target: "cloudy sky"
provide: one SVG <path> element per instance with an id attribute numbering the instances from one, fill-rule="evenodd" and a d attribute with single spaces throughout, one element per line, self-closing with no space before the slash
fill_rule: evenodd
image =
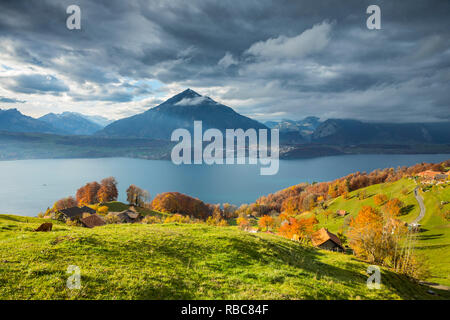
<path id="1" fill-rule="evenodd" d="M 147 110 L 188 87 L 229 106 L 241 113 L 259 120 L 298 119 L 312 115 L 327 118 L 352 118 L 374 121 L 420 122 L 450 120 L 450 1 L 440 0 L 377 1 L 289 0 L 201 0 L 140 1 L 106 0 L 101 1 L 53 0 L 28 1 L 22 0 L 1 0 L 0 5 L 0 109 L 16 108 L 28 115 L 39 116 L 49 112 L 73 111 L 117 119 Z M 367 7 L 373 3 L 381 7 L 381 30 L 370 30 L 366 27 Z M 76 3 L 81 9 L 81 30 L 66 29 L 67 7 Z"/>

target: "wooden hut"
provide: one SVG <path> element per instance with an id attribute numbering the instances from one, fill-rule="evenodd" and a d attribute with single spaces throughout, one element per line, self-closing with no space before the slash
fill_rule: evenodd
<path id="1" fill-rule="evenodd" d="M 344 249 L 338 237 L 334 234 L 330 232 L 325 228 L 322 228 L 314 233 L 313 232 L 312 239 L 312 243 L 313 245 L 322 249 L 334 251 L 344 251 Z"/>
<path id="2" fill-rule="evenodd" d="M 60 210 L 58 211 L 62 214 L 63 220 L 71 219 L 72 220 L 78 220 L 82 219 L 83 215 L 83 213 L 95 214 L 96 212 L 95 210 L 86 206 L 82 206 L 84 207 L 73 207 Z"/>
<path id="3" fill-rule="evenodd" d="M 80 221 L 84 227 L 91 228 L 104 225 L 106 224 L 102 217 L 96 214 L 92 214 L 92 215 L 82 218 Z"/>
<path id="4" fill-rule="evenodd" d="M 139 222 L 141 219 L 142 218 L 140 214 L 134 211 L 130 210 L 124 210 L 126 211 L 118 212 L 110 212 L 110 214 L 117 216 L 119 219 L 120 223 L 132 223 Z"/>
<path id="5" fill-rule="evenodd" d="M 343 210 L 341 209 L 336 211 L 336 215 L 343 217 L 349 214 L 346 210 Z"/>

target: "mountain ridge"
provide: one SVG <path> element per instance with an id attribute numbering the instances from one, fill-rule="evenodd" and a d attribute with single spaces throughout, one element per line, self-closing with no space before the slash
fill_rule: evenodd
<path id="1" fill-rule="evenodd" d="M 50 124 L 54 127 L 68 134 L 77 135 L 90 135 L 102 129 L 102 127 L 96 123 L 86 118 L 81 114 L 74 112 L 67 112 L 67 111 L 59 114 L 49 113 L 37 119 L 45 122 Z"/>
<path id="2" fill-rule="evenodd" d="M 19 110 L 15 108 L 9 109 L 0 109 L 0 130 L 10 132 L 32 132 L 43 133 L 60 134 L 64 134 L 63 131 L 43 121 L 22 114 Z"/>
<path id="3" fill-rule="evenodd" d="M 312 135 L 312 141 L 318 143 L 343 144 L 357 144 L 362 143 L 375 144 L 373 143 L 394 144 L 403 143 L 403 144 L 426 143 L 443 144 L 450 143 L 450 122 L 420 123 L 394 123 L 372 122 L 364 122 L 359 120 L 349 119 L 328 119 L 319 125 Z"/>

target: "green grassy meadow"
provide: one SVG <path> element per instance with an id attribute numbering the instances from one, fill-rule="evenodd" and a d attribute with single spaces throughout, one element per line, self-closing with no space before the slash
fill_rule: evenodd
<path id="1" fill-rule="evenodd" d="M 53 232 L 32 232 L 45 219 L 0 215 L 0 299 L 435 299 L 450 298 L 447 292 L 438 290 L 439 297 L 426 292 L 428 288 L 417 284 L 398 274 L 382 269 L 381 290 L 368 289 L 366 285 L 366 272 L 368 265 L 348 255 L 315 249 L 274 235 L 264 233 L 252 234 L 239 230 L 235 227 L 215 227 L 202 224 L 126 224 L 108 225 L 91 229 L 69 226 L 55 221 Z M 81 268 L 81 289 L 66 289 L 67 269 L 70 264 Z"/>

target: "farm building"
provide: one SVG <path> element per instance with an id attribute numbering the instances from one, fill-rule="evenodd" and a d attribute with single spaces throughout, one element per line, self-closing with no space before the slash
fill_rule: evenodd
<path id="1" fill-rule="evenodd" d="M 122 223 L 130 223 L 139 222 L 141 219 L 142 218 L 140 214 L 134 211 L 130 210 L 124 210 L 126 211 L 118 212 L 110 212 L 111 215 L 114 215 L 118 217 L 121 224 Z"/>
<path id="2" fill-rule="evenodd" d="M 92 215 L 82 218 L 80 221 L 84 227 L 91 228 L 98 226 L 101 226 L 106 224 L 102 217 L 96 214 L 92 214 Z"/>
<path id="3" fill-rule="evenodd" d="M 346 214 L 350 214 L 346 211 L 341 209 L 336 211 L 336 215 L 340 216 L 342 217 L 348 215 Z"/>
<path id="4" fill-rule="evenodd" d="M 338 237 L 334 234 L 330 232 L 325 228 L 321 228 L 321 229 L 312 234 L 312 243 L 313 245 L 322 249 L 334 251 L 344 251 L 344 249 Z"/>
<path id="5" fill-rule="evenodd" d="M 60 210 L 58 211 L 62 214 L 63 220 L 71 219 L 72 220 L 79 220 L 83 217 L 83 213 L 95 214 L 97 212 L 94 210 L 86 206 L 82 206 L 84 207 L 73 207 Z"/>

